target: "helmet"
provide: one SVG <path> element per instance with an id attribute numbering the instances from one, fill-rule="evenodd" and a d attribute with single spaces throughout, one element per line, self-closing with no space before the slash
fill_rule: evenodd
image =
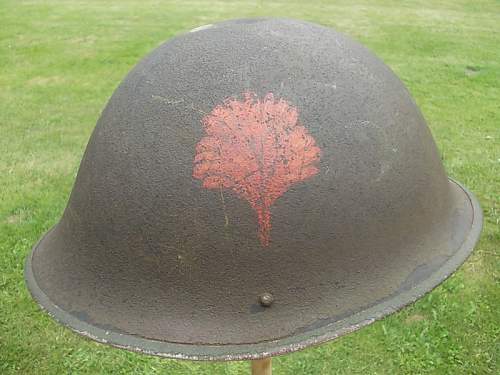
<path id="1" fill-rule="evenodd" d="M 114 93 L 98 121 L 85 152 L 69 201 L 60 222 L 41 238 L 26 262 L 26 280 L 33 297 L 56 319 L 81 334 L 118 347 L 174 358 L 209 360 L 253 359 L 292 351 L 335 338 L 370 323 L 410 303 L 440 283 L 467 258 L 478 238 L 483 220 L 477 200 L 462 185 L 446 176 L 436 145 L 420 111 L 402 83 L 388 67 L 360 44 L 330 29 L 302 21 L 282 19 L 244 19 L 210 25 L 179 36 L 158 47 L 131 71 Z"/>

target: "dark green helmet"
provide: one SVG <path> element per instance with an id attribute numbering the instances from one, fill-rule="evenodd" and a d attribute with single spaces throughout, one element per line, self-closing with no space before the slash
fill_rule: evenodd
<path id="1" fill-rule="evenodd" d="M 328 28 L 301 21 L 278 19 L 234 20 L 193 30 L 160 46 L 134 68 L 111 97 L 89 141 L 69 202 L 60 222 L 39 241 L 26 263 L 26 280 L 34 297 L 55 319 L 93 340 L 149 354 L 197 360 L 228 360 L 258 358 L 293 351 L 334 338 L 362 327 L 414 301 L 444 280 L 467 258 L 478 238 L 483 216 L 476 200 L 463 186 L 447 177 L 429 129 L 406 88 L 388 67 L 360 44 Z"/>

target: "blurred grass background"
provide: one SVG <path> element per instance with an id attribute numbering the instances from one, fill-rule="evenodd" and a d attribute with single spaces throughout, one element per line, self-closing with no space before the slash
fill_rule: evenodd
<path id="1" fill-rule="evenodd" d="M 500 201 L 500 1 L 288 1 L 156 1 L 152 0 L 90 1 L 24 1 L 0 0 L 0 374 L 248 374 L 248 363 L 205 363 L 185 362 L 148 357 L 111 348 L 85 340 L 58 325 L 41 312 L 29 296 L 23 281 L 23 260 L 41 234 L 57 222 L 67 201 L 84 148 L 96 121 L 107 100 L 126 73 L 147 53 L 170 37 L 201 25 L 229 18 L 272 16 L 299 18 L 329 26 L 350 35 L 367 46 L 388 64 L 406 84 L 426 117 L 440 150 L 449 175 L 463 183 L 478 196 L 485 214 L 485 225 L 481 240 L 472 256 L 456 274 L 413 306 L 353 334 L 325 345 L 274 359 L 275 374 L 499 374 L 500 290 L 499 285 Z"/>

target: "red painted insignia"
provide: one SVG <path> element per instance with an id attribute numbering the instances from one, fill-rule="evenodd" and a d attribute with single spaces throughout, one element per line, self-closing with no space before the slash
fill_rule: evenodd
<path id="1" fill-rule="evenodd" d="M 202 121 L 206 135 L 197 143 L 194 161 L 193 177 L 202 180 L 202 187 L 209 189 L 229 189 L 249 203 L 256 213 L 259 226 L 259 240 L 264 247 L 269 245 L 271 222 L 270 206 L 295 183 L 308 179 L 318 173 L 318 165 L 320 157 L 320 149 L 316 145 L 314 139 L 299 121 L 297 109 L 282 99 L 275 99 L 271 92 L 261 100 L 253 93 L 243 93 L 243 100 L 228 98 L 222 104 L 215 107 Z"/>

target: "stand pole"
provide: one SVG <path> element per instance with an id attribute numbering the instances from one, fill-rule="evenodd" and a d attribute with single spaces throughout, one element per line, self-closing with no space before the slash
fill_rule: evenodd
<path id="1" fill-rule="evenodd" d="M 252 375 L 272 375 L 272 361 L 270 357 L 268 358 L 261 359 L 259 360 L 255 360 L 251 361 L 252 373 Z"/>

